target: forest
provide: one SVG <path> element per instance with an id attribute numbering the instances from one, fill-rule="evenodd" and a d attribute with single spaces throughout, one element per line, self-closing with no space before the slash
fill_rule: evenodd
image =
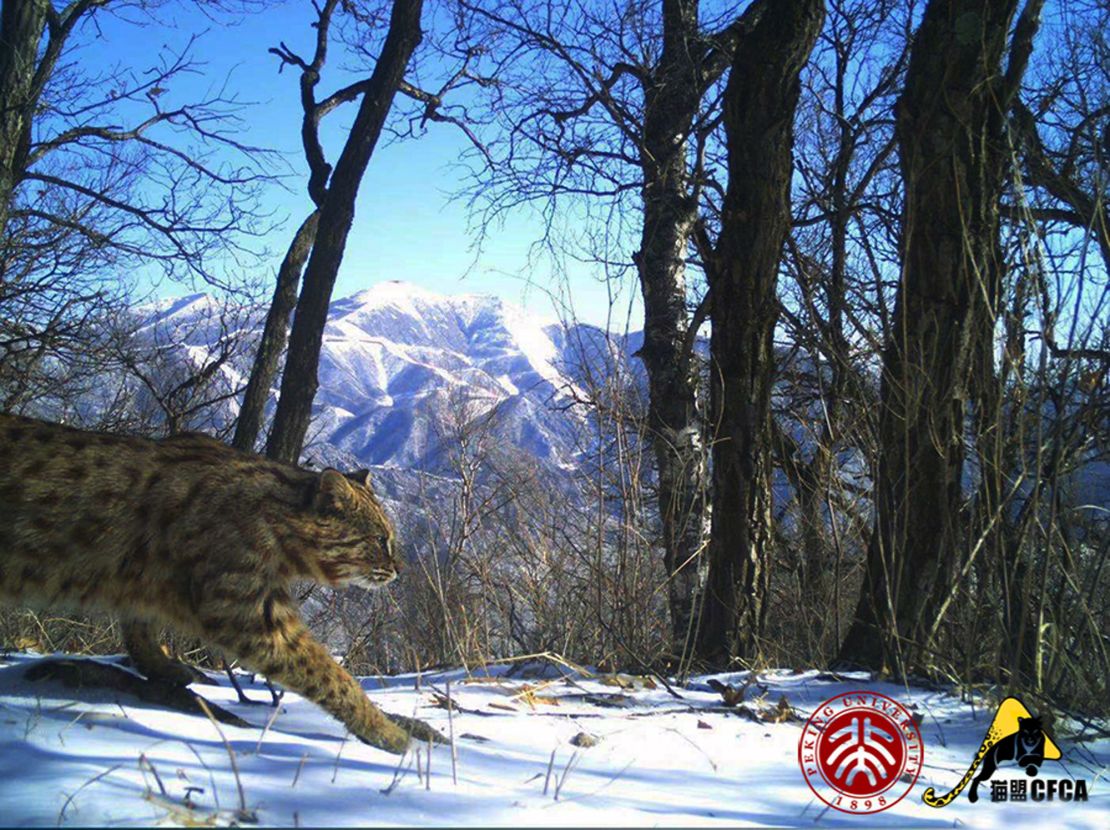
<path id="1" fill-rule="evenodd" d="M 1027 704 L 1083 719 L 1106 717 L 1110 667 L 1110 7 L 1100 0 L 320 0 L 299 4 L 310 23 L 268 40 L 252 32 L 282 4 L 268 0 L 3 0 L 0 29 L 0 410 L 103 432 L 157 438 L 198 431 L 279 462 L 370 469 L 408 566 L 394 585 L 377 593 L 300 584 L 298 600 L 313 630 L 355 675 L 422 672 L 536 655 L 673 682 L 709 671 L 868 670 L 873 679 L 1022 697 Z M 465 205 L 474 250 L 493 245 L 519 215 L 533 216 L 529 280 L 557 309 L 559 350 L 544 403 L 460 384 L 431 392 L 404 429 L 422 461 L 378 463 L 390 401 L 370 412 L 323 406 L 344 394 L 330 355 L 336 282 L 367 217 L 392 207 L 361 184 L 391 147 L 457 138 L 455 202 Z M 282 102 L 291 155 L 251 128 L 251 97 L 193 57 L 208 30 L 234 24 L 271 70 L 265 94 Z M 120 626 L 110 617 L 6 606 L 0 612 L 2 647 L 108 655 L 122 651 Z M 159 49 L 154 64 L 134 62 L 126 38 L 158 39 L 188 23 L 185 50 Z M 587 283 L 610 291 L 605 325 L 580 320 L 574 293 Z M 522 432 L 558 416 L 558 460 L 537 460 Z M 173 651 L 216 672 L 226 664 L 200 641 L 166 631 Z M 157 323 L 173 297 L 202 294 L 205 312 L 182 322 Z M 364 295 L 379 296 L 389 268 L 370 263 Z M 338 440 L 367 422 L 365 452 Z M 276 192 L 295 192 L 297 212 L 272 209 Z"/>

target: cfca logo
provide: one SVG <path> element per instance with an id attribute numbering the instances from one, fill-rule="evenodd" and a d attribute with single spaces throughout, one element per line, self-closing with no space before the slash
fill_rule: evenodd
<path id="1" fill-rule="evenodd" d="M 822 703 L 814 712 L 803 729 L 798 748 L 799 763 L 809 786 L 820 799 L 835 809 L 854 814 L 878 812 L 889 808 L 903 798 L 916 782 L 922 763 L 922 740 L 916 722 L 911 713 L 895 700 L 872 692 L 857 691 L 838 695 Z"/>
<path id="2" fill-rule="evenodd" d="M 990 781 L 990 801 L 1002 801 L 1087 800 L 1086 780 L 1036 778 L 1043 763 L 1061 759 L 1061 752 L 1043 727 L 1040 718 L 1036 717 L 1015 697 L 1009 697 L 1002 701 L 975 757 L 961 781 L 948 793 L 939 797 L 931 786 L 925 792 L 922 799 L 927 805 L 938 808 L 948 805 L 971 783 L 967 798 L 972 804 L 979 800 L 979 785 Z M 990 780 L 999 767 L 1011 761 L 1035 780 Z"/>

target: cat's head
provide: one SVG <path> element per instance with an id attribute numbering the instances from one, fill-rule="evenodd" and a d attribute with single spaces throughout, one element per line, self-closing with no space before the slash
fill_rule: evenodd
<path id="1" fill-rule="evenodd" d="M 333 585 L 355 584 L 365 588 L 378 588 L 392 581 L 403 567 L 404 563 L 394 544 L 394 527 L 371 488 L 369 471 L 363 470 L 345 474 L 329 468 L 322 471 L 313 486 L 311 505 L 314 522 L 320 533 L 318 544 L 319 569 L 327 582 Z"/>
<path id="2" fill-rule="evenodd" d="M 1040 735 L 1043 731 L 1042 720 L 1038 717 L 1018 717 L 1019 732 L 1024 736 Z"/>

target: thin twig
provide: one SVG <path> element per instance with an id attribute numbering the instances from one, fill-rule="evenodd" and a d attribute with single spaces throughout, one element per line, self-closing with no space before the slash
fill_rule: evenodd
<path id="1" fill-rule="evenodd" d="M 451 755 L 452 775 L 453 785 L 457 786 L 457 752 L 456 748 L 453 724 L 453 703 L 451 699 L 451 685 L 450 680 L 446 680 L 446 690 L 447 708 L 449 727 L 449 739 Z"/>
<path id="2" fill-rule="evenodd" d="M 544 783 L 543 796 L 547 796 L 556 753 L 556 749 L 553 749 L 548 764 Z"/>
<path id="3" fill-rule="evenodd" d="M 261 734 L 255 749 L 255 754 L 258 754 L 270 728 L 272 726 L 281 710 L 281 706 L 275 706 L 264 727 Z"/>
<path id="4" fill-rule="evenodd" d="M 228 754 L 239 797 L 239 809 L 237 816 L 240 820 L 250 823 L 256 821 L 251 812 L 247 810 L 244 791 L 234 751 L 218 723 L 204 699 L 198 695 L 196 701 L 213 725 L 222 741 Z"/>
<path id="5" fill-rule="evenodd" d="M 215 807 L 218 812 L 221 808 L 216 783 L 212 770 L 199 753 L 190 743 L 184 742 L 197 759 L 200 764 L 208 773 L 210 781 Z"/>
<path id="6" fill-rule="evenodd" d="M 579 757 L 579 753 L 575 750 L 568 761 L 562 775 L 556 784 L 554 796 L 554 800 L 558 801 L 563 787 L 567 780 L 571 771 Z"/>
<path id="7" fill-rule="evenodd" d="M 157 772 L 154 766 L 144 753 L 141 753 L 139 757 L 139 767 L 141 771 L 144 769 L 144 763 L 153 775 L 156 782 L 163 797 L 168 797 L 168 794 L 159 774 Z"/>
<path id="8" fill-rule="evenodd" d="M 83 783 L 72 795 L 68 796 L 59 813 L 57 824 L 61 825 L 64 820 L 66 810 L 75 797 L 85 788 L 110 774 L 124 765 L 122 761 L 105 770 Z"/>
<path id="9" fill-rule="evenodd" d="M 295 788 L 302 770 L 303 769 L 308 758 L 308 754 L 307 751 L 303 753 L 295 773 L 295 775 L 291 784 L 291 788 Z"/>
<path id="10" fill-rule="evenodd" d="M 563 803 L 582 800 L 596 795 L 605 789 L 618 779 L 634 765 L 636 758 L 628 762 L 625 766 L 614 774 L 600 786 L 595 790 L 589 793 L 583 793 L 563 798 Z"/>
<path id="11" fill-rule="evenodd" d="M 64 733 L 70 729 L 74 725 L 83 718 L 87 711 L 81 711 L 74 719 L 69 722 L 57 733 L 59 741 L 63 747 L 65 746 L 64 737 Z"/>
<path id="12" fill-rule="evenodd" d="M 335 783 L 338 771 L 341 754 L 350 734 L 349 732 L 345 732 L 344 738 L 340 745 L 336 755 L 333 767 L 333 774 L 331 779 L 331 783 Z"/>
<path id="13" fill-rule="evenodd" d="M 402 769 L 402 765 L 409 753 L 407 747 L 399 758 L 397 765 L 394 770 L 393 778 L 388 786 L 379 791 L 383 794 L 387 795 L 391 794 L 398 784 L 403 776 Z"/>

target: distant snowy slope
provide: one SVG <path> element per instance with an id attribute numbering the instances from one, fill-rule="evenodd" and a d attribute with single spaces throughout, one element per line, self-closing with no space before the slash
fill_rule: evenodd
<path id="1" fill-rule="evenodd" d="M 464 425 L 498 407 L 493 427 L 501 439 L 538 458 L 557 463 L 570 461 L 572 424 L 559 403 L 573 387 L 573 381 L 561 371 L 562 357 L 552 338 L 557 325 L 548 325 L 496 298 L 478 295 L 442 296 L 404 283 L 386 282 L 333 304 L 324 336 L 315 420 L 324 428 L 317 438 L 348 451 L 365 462 L 435 470 L 444 463 L 444 453 Z"/>
<path id="2" fill-rule="evenodd" d="M 329 445 L 364 463 L 435 471 L 444 467 L 448 450 L 465 424 L 482 422 L 500 441 L 558 469 L 574 463 L 576 416 L 566 407 L 576 387 L 576 368 L 583 362 L 584 343 L 594 355 L 608 341 L 595 329 L 580 337 L 569 338 L 561 325 L 543 320 L 496 297 L 473 294 L 444 296 L 408 283 L 387 281 L 332 303 L 324 336 L 310 442 L 316 446 Z M 220 329 L 212 302 L 202 294 L 138 308 L 144 334 L 177 344 L 185 360 L 201 361 Z M 264 308 L 249 309 L 232 326 L 256 337 L 264 317 Z M 244 378 L 250 367 L 242 361 L 225 371 Z M 271 409 L 278 390 L 272 390 Z"/>
<path id="3" fill-rule="evenodd" d="M 604 384 L 615 358 L 623 361 L 640 399 L 633 406 L 646 406 L 646 379 L 642 362 L 634 357 L 643 340 L 640 331 L 619 338 L 589 325 L 565 325 L 540 318 L 498 298 L 481 294 L 442 295 L 409 283 L 385 281 L 332 303 L 324 335 L 317 394 L 305 453 L 314 459 L 451 475 L 451 456 L 458 451 L 460 435 L 484 429 L 492 439 L 486 445 L 513 449 L 550 470 L 570 470 L 582 460 L 584 409 L 571 404 L 594 384 Z M 176 351 L 181 360 L 200 365 L 213 351 L 221 330 L 247 335 L 235 360 L 220 366 L 227 387 L 241 388 L 249 372 L 253 341 L 260 331 L 266 308 L 222 309 L 209 297 L 199 294 L 135 308 L 142 335 Z M 803 355 L 780 348 L 781 376 L 775 394 L 775 409 L 796 414 L 780 418 L 805 455 L 814 448 L 811 426 L 823 417 L 820 400 L 804 379 L 827 371 Z M 1062 478 L 1079 509 L 1104 515 L 1110 484 L 1110 467 L 1092 451 L 1089 462 Z M 866 493 L 871 483 L 863 455 L 848 447 L 841 455 L 842 476 L 854 487 Z M 775 474 L 775 503 L 784 509 L 791 503 L 790 488 L 782 474 Z M 236 415 L 234 400 L 228 400 L 215 424 L 228 424 Z M 964 485 L 970 495 L 974 479 L 974 453 L 970 453 Z M 277 389 L 272 390 L 269 413 L 276 402 Z M 788 528 L 792 517 L 780 516 Z"/>

